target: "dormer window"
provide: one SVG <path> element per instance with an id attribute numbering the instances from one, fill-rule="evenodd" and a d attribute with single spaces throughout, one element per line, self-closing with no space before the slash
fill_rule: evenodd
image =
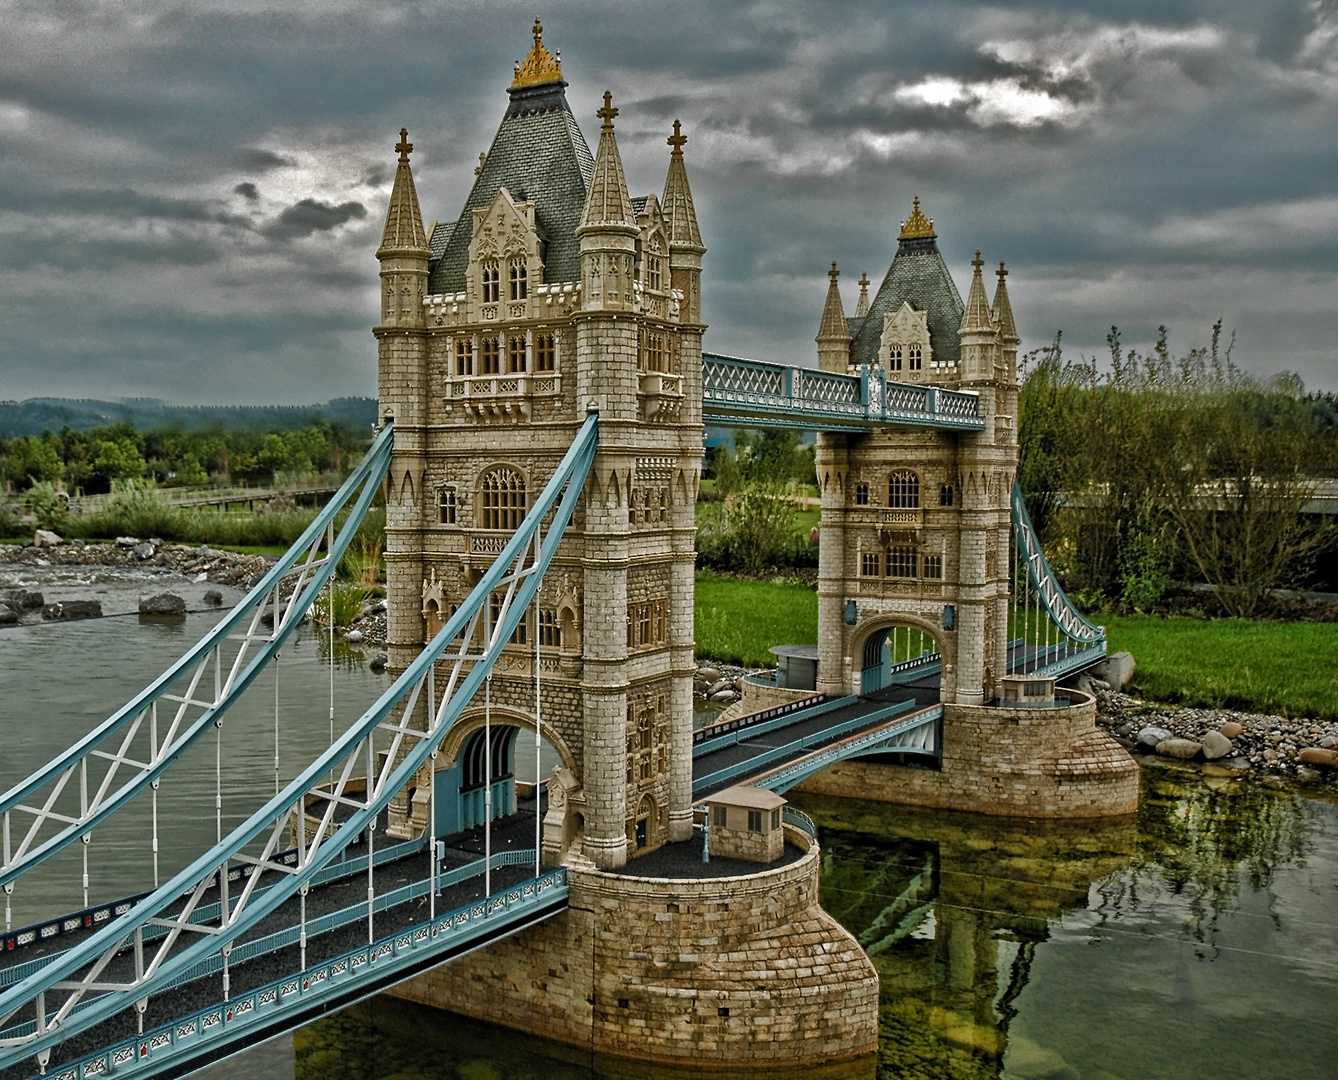
<path id="1" fill-rule="evenodd" d="M 494 260 L 488 260 L 481 263 L 480 267 L 482 287 L 482 302 L 487 303 L 497 303 L 500 298 L 500 268 L 498 262 Z"/>
<path id="2" fill-rule="evenodd" d="M 515 258 L 509 261 L 509 296 L 512 301 L 526 300 L 528 295 L 527 268 L 523 259 Z"/>

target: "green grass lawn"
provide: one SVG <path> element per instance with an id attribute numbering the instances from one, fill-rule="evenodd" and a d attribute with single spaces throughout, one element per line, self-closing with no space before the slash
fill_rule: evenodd
<path id="1" fill-rule="evenodd" d="M 775 657 L 767 650 L 775 644 L 817 644 L 817 593 L 801 583 L 733 579 L 699 571 L 696 577 L 695 632 L 697 654 L 716 660 L 752 666 L 774 666 Z"/>
<path id="2" fill-rule="evenodd" d="M 1248 620 L 1108 616 L 1094 620 L 1106 625 L 1109 651 L 1130 651 L 1137 665 L 1132 691 L 1149 699 L 1196 706 L 1221 707 L 1299 717 L 1338 719 L 1338 624 L 1257 622 Z"/>

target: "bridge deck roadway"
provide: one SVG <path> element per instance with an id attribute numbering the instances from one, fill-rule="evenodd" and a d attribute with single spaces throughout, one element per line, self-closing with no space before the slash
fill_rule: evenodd
<path id="1" fill-rule="evenodd" d="M 144 1031 L 172 1022 L 224 999 L 221 972 L 200 977 L 150 998 L 144 1018 Z M 273 949 L 251 959 L 229 965 L 230 994 L 234 997 L 302 969 L 299 948 L 293 945 Z M 137 1021 L 129 1009 L 84 1032 L 74 1035 L 53 1050 L 48 1072 L 56 1071 L 60 1062 L 74 1060 L 135 1034 Z M 366 870 L 311 889 L 306 904 L 308 924 L 325 915 L 361 905 L 365 914 L 367 898 Z M 307 965 L 321 964 L 368 940 L 366 915 L 307 940 Z M 424 850 L 373 868 L 376 896 L 428 878 L 428 853 Z M 532 800 L 516 814 L 493 823 L 492 852 L 534 847 L 534 813 Z M 428 920 L 429 904 L 426 895 L 376 912 L 372 921 L 377 939 Z M 68 934 L 0 955 L 0 971 L 69 948 L 95 930 Z M 443 866 L 449 871 L 479 860 L 484 846 L 481 827 L 448 839 Z M 299 925 L 299 898 L 294 896 L 234 944 L 238 946 Z M 440 889 L 434 910 L 439 914 L 484 898 L 484 876 L 480 875 Z M 494 867 L 491 877 L 493 894 L 534 876 L 533 863 L 527 865 Z M 133 953 L 127 949 L 104 970 L 101 980 L 113 982 L 133 978 Z M 36 1072 L 35 1061 L 29 1056 L 0 1072 L 0 1080 L 21 1080 Z M 271 871 L 261 879 L 260 888 L 278 881 L 281 874 Z M 203 899 L 204 905 L 218 901 L 216 888 Z M 154 942 L 145 942 L 145 960 L 151 959 Z M 11 1018 L 10 1024 L 32 1018 L 25 1015 Z M 234 898 L 242 886 L 233 884 Z"/>

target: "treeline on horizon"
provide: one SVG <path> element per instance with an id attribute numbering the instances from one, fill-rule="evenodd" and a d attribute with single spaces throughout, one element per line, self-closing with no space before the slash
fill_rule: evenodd
<path id="1" fill-rule="evenodd" d="M 1089 610 L 1157 612 L 1214 608 L 1239 618 L 1258 614 L 1273 590 L 1291 588 L 1335 589 L 1338 540 L 1332 518 L 1306 510 L 1320 483 L 1338 476 L 1338 394 L 1308 393 L 1295 375 L 1263 380 L 1243 372 L 1231 359 L 1233 340 L 1223 346 L 1221 321 L 1213 327 L 1210 345 L 1173 357 L 1164 326 L 1149 353 L 1123 349 L 1117 327 L 1108 334 L 1109 367 L 1065 357 L 1060 338 L 1023 358 L 1019 426 L 1019 481 L 1046 554 L 1079 605 Z M 1191 587 L 1207 584 L 1210 599 Z"/>
<path id="2" fill-rule="evenodd" d="M 67 427 L 83 430 L 127 423 L 142 431 L 179 425 L 190 431 L 211 429 L 221 425 L 226 430 L 260 428 L 270 431 L 288 429 L 322 421 L 371 426 L 376 420 L 375 398 L 337 398 L 322 404 L 295 406 L 265 405 L 173 405 L 151 399 L 116 400 L 44 398 L 0 402 L 0 438 L 9 439 L 24 435 L 38 435 Z"/>
<path id="3" fill-rule="evenodd" d="M 63 491 L 74 497 L 141 485 L 177 487 L 274 484 L 277 480 L 321 473 L 344 473 L 356 463 L 371 441 L 369 424 L 319 420 L 281 427 L 251 425 L 230 429 L 221 423 L 191 431 L 182 422 L 142 431 L 127 421 L 84 429 L 69 427 L 0 440 L 0 488 L 25 497 L 38 487 Z"/>

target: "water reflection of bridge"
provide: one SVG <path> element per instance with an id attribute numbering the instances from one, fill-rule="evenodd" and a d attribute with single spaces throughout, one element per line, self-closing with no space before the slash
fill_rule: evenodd
<path id="1" fill-rule="evenodd" d="M 803 794 L 797 801 L 819 824 L 824 853 L 822 905 L 858 937 L 878 968 L 881 984 L 881 1065 L 899 1076 L 1002 1076 L 1017 1001 L 1026 986 L 1037 947 L 1048 939 L 1051 920 L 1087 906 L 1090 886 L 1132 863 L 1137 829 L 1132 818 L 1092 822 L 1026 821 Z"/>

